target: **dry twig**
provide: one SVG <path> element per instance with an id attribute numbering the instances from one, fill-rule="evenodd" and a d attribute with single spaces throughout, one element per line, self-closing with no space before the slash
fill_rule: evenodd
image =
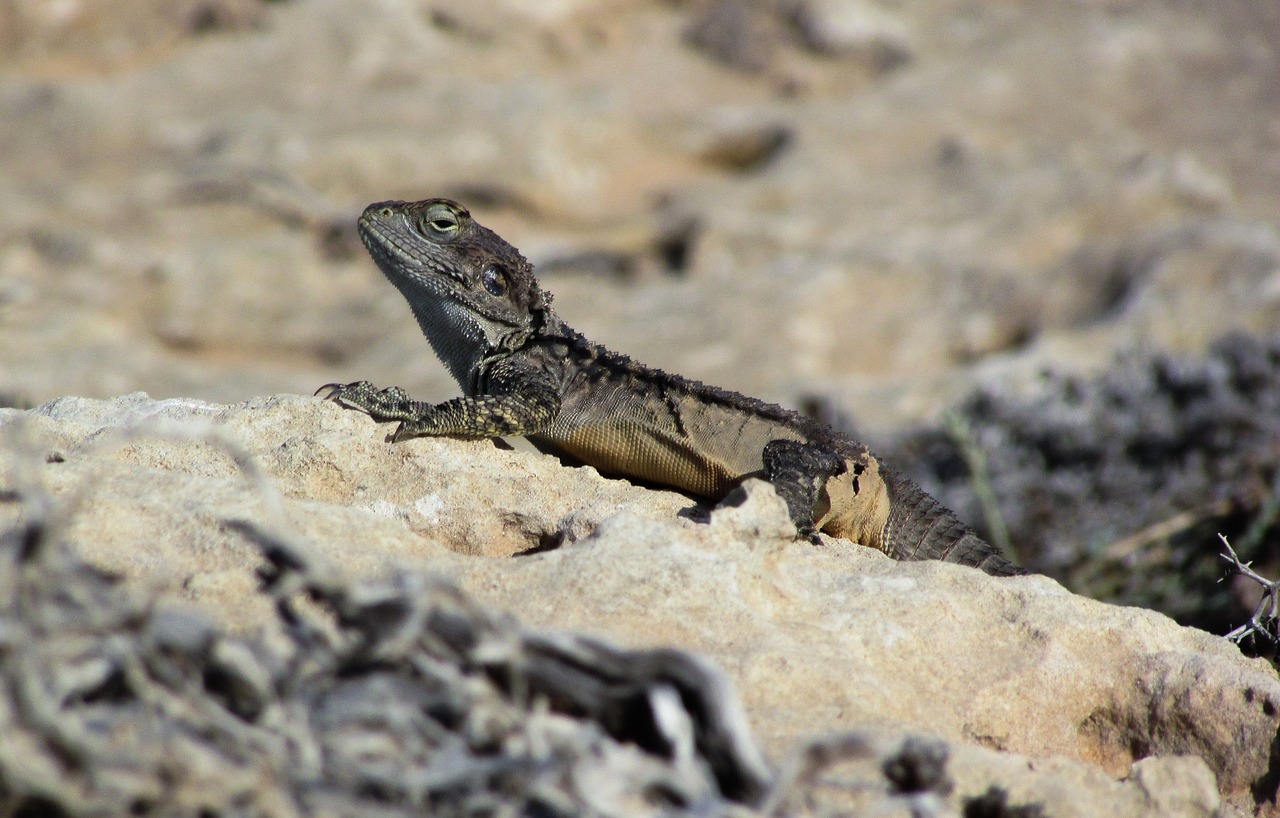
<path id="1" fill-rule="evenodd" d="M 1266 579 L 1251 568 L 1252 562 L 1244 563 L 1224 535 L 1218 534 L 1225 551 L 1218 556 L 1228 563 L 1235 574 L 1247 577 L 1260 585 L 1263 590 L 1263 594 L 1247 622 L 1228 633 L 1226 638 L 1238 644 L 1249 635 L 1255 634 L 1280 647 L 1280 581 Z"/>

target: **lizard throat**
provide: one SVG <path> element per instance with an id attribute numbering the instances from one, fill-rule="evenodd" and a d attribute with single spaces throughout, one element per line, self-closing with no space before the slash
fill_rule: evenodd
<path id="1" fill-rule="evenodd" d="M 489 345 L 485 332 L 473 314 L 452 299 L 441 297 L 423 297 L 420 293 L 417 299 L 411 302 L 412 310 L 423 333 L 433 350 L 460 386 L 466 392 L 474 381 L 476 373 Z"/>

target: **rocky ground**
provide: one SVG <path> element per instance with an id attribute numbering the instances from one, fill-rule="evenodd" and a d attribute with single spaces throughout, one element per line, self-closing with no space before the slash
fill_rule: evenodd
<path id="1" fill-rule="evenodd" d="M 994 783 L 1055 815 L 1080 814 L 1061 793 L 1084 781 L 1123 814 L 1206 814 L 1219 796 L 1229 809 L 1275 809 L 1275 677 L 1221 643 L 1152 614 L 1089 604 L 1043 578 L 999 584 L 937 566 L 894 566 L 830 543 L 816 552 L 787 545 L 768 516 L 674 523 L 691 502 L 520 455 L 435 440 L 389 450 L 368 423 L 289 395 L 360 377 L 437 400 L 456 390 L 354 238 L 353 215 L 374 199 L 452 195 L 527 252 L 567 320 L 591 337 L 655 365 L 821 413 L 868 439 L 994 538 L 1003 527 L 1024 561 L 1090 597 L 1152 607 L 1219 635 L 1240 622 L 1256 588 L 1217 581 L 1218 532 L 1267 571 L 1280 570 L 1276 530 L 1280 276 L 1280 6 L 1248 0 L 1115 0 L 905 3 L 894 0 L 479 0 L 464 7 L 432 0 L 125 0 L 113 3 L 19 1 L 0 5 L 0 405 L 41 408 L 29 431 L 43 473 L 82 557 L 206 606 L 237 632 L 269 622 L 272 605 L 253 588 L 257 550 L 222 521 L 260 518 L 262 500 L 215 445 L 164 438 L 97 445 L 111 430 L 154 415 L 215 420 L 281 487 L 289 526 L 354 578 L 396 559 L 445 572 L 483 602 L 518 611 L 530 627 L 590 628 L 631 647 L 673 643 L 712 655 L 736 681 L 752 723 L 775 761 L 803 736 L 835 726 L 925 730 L 951 743 L 952 810 Z M 1122 651 L 1104 673 L 1097 641 Z"/>
<path id="2" fill-rule="evenodd" d="M 136 394 L 107 402 L 70 398 L 0 415 L 9 490 L 0 513 L 6 535 L 4 629 L 9 658 L 0 748 L 8 795 L 51 800 L 69 815 L 112 814 L 107 805 L 142 798 L 142 814 L 170 814 L 197 796 L 216 814 L 291 814 L 331 803 L 397 809 L 451 798 L 440 776 L 472 793 L 523 805 L 540 792 L 570 813 L 651 814 L 656 781 L 670 778 L 668 806 L 789 804 L 784 811 L 830 815 L 848 792 L 889 799 L 854 815 L 1239 816 L 1273 809 L 1277 778 L 1273 747 L 1280 724 L 1280 678 L 1266 660 L 1245 658 L 1229 641 L 1138 608 L 1107 605 L 1076 595 L 1044 576 L 1001 579 L 942 563 L 900 563 L 840 540 L 797 542 L 782 502 L 760 481 L 719 509 L 694 508 L 682 495 L 634 487 L 535 453 L 436 438 L 388 445 L 370 419 L 311 397 L 281 396 L 228 406 Z M 943 770 L 904 785 L 884 765 L 915 740 L 946 758 Z M 119 578 L 114 590 L 38 550 L 64 543 L 90 564 Z M 591 802 L 593 775 L 626 782 L 614 801 Z M 592 749 L 585 719 L 631 747 Z M 724 670 L 732 689 L 711 669 L 660 649 L 692 650 Z M 162 737 L 172 752 L 132 750 L 139 732 Z M 405 698 L 423 703 L 437 727 L 390 705 Z M 674 686 L 685 715 L 663 714 L 663 686 Z M 309 605 L 278 606 L 307 591 L 333 618 Z M 969 812 L 988 797 L 1015 811 Z M 550 627 L 588 634 L 585 642 L 545 634 Z M 64 731 L 82 762 L 67 768 Z M 580 722 L 549 726 L 545 709 Z M 128 771 L 127 786 L 93 785 Z M 439 712 L 469 711 L 467 727 Z M 533 633 L 518 628 L 494 610 L 509 611 Z M 531 692 L 519 695 L 519 673 L 529 673 Z M 182 785 L 156 792 L 155 775 Z M 461 598 L 421 572 L 462 588 Z M 387 713 L 354 701 L 387 701 Z M 492 776 L 500 762 L 516 783 Z"/>
<path id="3" fill-rule="evenodd" d="M 983 389 L 959 405 L 943 428 L 919 429 L 897 437 L 887 454 L 939 498 L 977 525 L 991 541 L 1009 541 L 1021 558 L 1089 596 L 1158 609 L 1184 622 L 1218 633 L 1230 632 L 1256 600 L 1258 585 L 1242 578 L 1222 583 L 1222 564 L 1206 558 L 1206 546 L 1222 534 L 1268 574 L 1280 569 L 1280 540 L 1276 529 L 1280 483 L 1280 334 L 1262 338 L 1238 334 L 1223 337 L 1204 358 L 1155 354 L 1131 354 L 1096 378 L 1048 375 L 1033 395 L 1014 397 L 995 389 Z M 1275 657 L 1275 642 L 1248 642 L 1246 648 Z M 974 480 L 976 456 L 982 478 Z"/>
<path id="4" fill-rule="evenodd" d="M 456 195 L 542 266 L 563 314 L 590 336 L 678 372 L 787 400 L 810 391 L 831 397 L 868 427 L 893 428 L 908 419 L 932 419 L 979 381 L 1054 366 L 1096 371 L 1127 345 L 1197 353 L 1228 330 L 1276 327 L 1280 144 L 1276 9 L 1256 2 L 873 3 L 835 0 L 480 2 L 466 16 L 428 0 L 351 3 L 334 0 L 134 0 L 106 9 L 90 3 L 8 3 L 1 18 L 0 191 L 4 337 L 0 390 L 25 406 L 67 393 L 101 398 L 141 388 L 154 395 L 234 400 L 360 375 L 437 397 L 454 389 L 421 346 L 405 308 L 351 241 L 350 216 L 376 198 Z M 706 43 L 716 21 L 730 43 Z"/>

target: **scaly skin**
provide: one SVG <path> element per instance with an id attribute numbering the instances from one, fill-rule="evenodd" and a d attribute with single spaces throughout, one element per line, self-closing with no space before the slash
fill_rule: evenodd
<path id="1" fill-rule="evenodd" d="M 885 467 L 866 447 L 803 415 L 772 404 L 647 367 L 586 340 L 554 314 L 526 259 L 499 236 L 474 221 L 465 208 L 447 199 L 370 204 L 359 220 L 359 233 L 377 265 L 406 298 L 430 344 L 459 383 L 465 396 L 437 404 L 413 401 L 398 387 L 380 390 L 365 381 L 321 387 L 326 397 L 383 421 L 400 421 L 392 441 L 426 435 L 465 437 L 526 436 L 542 450 L 611 474 L 669 486 L 708 500 L 720 500 L 747 476 L 768 479 L 785 502 L 801 537 L 821 531 L 875 548 L 899 560 L 938 559 L 976 567 L 995 575 L 1025 574 L 912 482 Z"/>

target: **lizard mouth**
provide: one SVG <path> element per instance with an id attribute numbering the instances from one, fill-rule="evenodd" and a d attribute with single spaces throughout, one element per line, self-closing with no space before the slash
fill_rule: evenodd
<path id="1" fill-rule="evenodd" d="M 400 231 L 399 226 L 388 226 L 374 220 L 367 213 L 358 220 L 358 233 L 367 250 L 381 271 L 392 281 L 407 278 L 429 285 L 440 279 L 446 279 L 463 288 L 467 283 L 459 272 L 420 252 L 408 249 L 420 244 L 422 240 L 398 235 Z"/>

